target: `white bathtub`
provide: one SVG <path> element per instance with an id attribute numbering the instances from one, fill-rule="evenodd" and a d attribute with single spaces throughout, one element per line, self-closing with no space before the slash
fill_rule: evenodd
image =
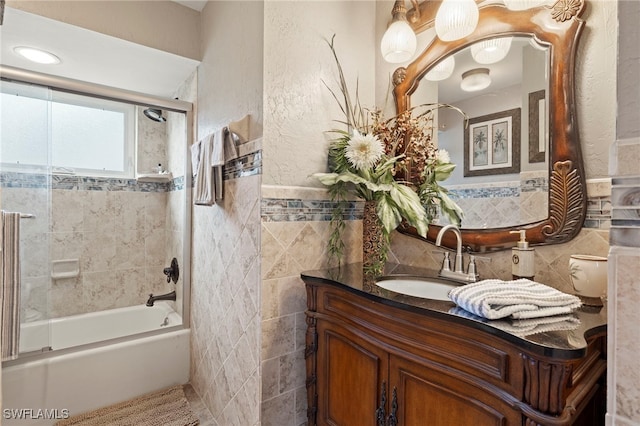
<path id="1" fill-rule="evenodd" d="M 182 320 L 179 314 L 174 311 L 167 302 L 156 302 L 152 308 L 142 305 L 121 308 L 46 320 L 41 320 L 22 324 L 20 338 L 20 353 L 38 351 L 49 346 L 54 350 L 63 349 L 146 332 L 182 324 Z"/>
<path id="2" fill-rule="evenodd" d="M 190 330 L 172 326 L 181 325 L 181 317 L 164 302 L 157 302 L 155 307 L 137 306 L 74 316 L 52 320 L 50 338 L 46 327 L 40 321 L 28 324 L 21 331 L 21 348 L 30 350 L 50 346 L 55 350 L 46 358 L 22 362 L 14 362 L 2 369 L 2 425 L 52 425 L 56 420 L 41 417 L 64 417 L 67 412 L 71 415 L 102 407 L 170 386 L 187 383 L 189 378 L 189 342 Z M 167 328 L 172 327 L 164 333 L 117 341 L 107 345 L 96 343 L 129 335 Z M 9 418 L 21 414 L 24 419 L 18 420 Z M 87 345 L 76 349 L 72 347 Z"/>

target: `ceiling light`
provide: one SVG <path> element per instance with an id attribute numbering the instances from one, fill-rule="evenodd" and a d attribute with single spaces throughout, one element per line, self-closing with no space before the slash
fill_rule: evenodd
<path id="1" fill-rule="evenodd" d="M 57 56 L 51 53 L 37 48 L 22 46 L 18 46 L 13 49 L 16 53 L 25 58 L 33 62 L 41 64 L 59 64 L 61 61 Z"/>
<path id="2" fill-rule="evenodd" d="M 432 81 L 439 81 L 444 80 L 450 77 L 455 67 L 455 61 L 454 56 L 450 56 L 445 59 L 434 66 L 425 76 L 426 79 Z"/>
<path id="3" fill-rule="evenodd" d="M 469 92 L 479 91 L 484 89 L 488 87 L 491 83 L 491 79 L 489 75 L 489 68 L 478 68 L 467 71 L 462 74 L 462 81 L 460 86 L 462 90 Z"/>
<path id="4" fill-rule="evenodd" d="M 451 41 L 461 39 L 471 34 L 475 29 L 477 25 L 479 17 L 479 12 L 477 4 L 474 0 L 443 0 L 435 19 L 435 28 L 437 36 L 443 41 Z"/>
<path id="5" fill-rule="evenodd" d="M 392 63 L 398 63 L 405 62 L 411 59 L 415 52 L 417 44 L 416 34 L 407 21 L 404 0 L 396 0 L 392 12 L 393 19 L 382 38 L 381 45 L 381 52 L 385 61 Z"/>
<path id="6" fill-rule="evenodd" d="M 482 41 L 476 43 L 471 46 L 471 54 L 475 61 L 481 64 L 490 64 L 498 62 L 505 58 L 509 52 L 512 40 L 512 37 L 504 37 L 500 38 L 496 38 Z"/>

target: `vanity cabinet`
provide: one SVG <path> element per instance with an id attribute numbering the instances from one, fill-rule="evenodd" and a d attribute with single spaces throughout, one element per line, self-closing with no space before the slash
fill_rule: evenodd
<path id="1" fill-rule="evenodd" d="M 546 356 L 543 349 L 536 351 L 521 347 L 516 342 L 466 324 L 464 319 L 441 312 L 390 303 L 382 298 L 323 280 L 302 276 L 306 284 L 308 300 L 306 343 L 306 356 L 309 425 L 356 426 L 388 426 L 535 425 L 604 424 L 605 338 L 603 333 L 591 336 L 584 354 L 579 357 Z M 450 303 L 440 301 L 444 307 Z"/>

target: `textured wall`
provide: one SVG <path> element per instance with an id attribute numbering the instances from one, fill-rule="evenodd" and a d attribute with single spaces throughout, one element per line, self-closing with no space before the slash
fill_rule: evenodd
<path id="1" fill-rule="evenodd" d="M 324 133 L 334 128 L 344 128 L 336 120 L 345 120 L 338 106 L 325 86 L 323 80 L 339 95 L 336 67 L 326 41 L 336 34 L 335 45 L 351 90 L 351 96 L 355 99 L 356 84 L 359 84 L 361 103 L 366 106 L 374 107 L 374 62 L 375 28 L 369 24 L 374 20 L 375 3 L 339 1 L 282 2 L 277 1 L 265 3 L 265 62 L 264 87 L 265 103 L 264 156 L 264 183 L 271 185 L 319 186 L 318 182 L 309 178 L 310 173 L 325 171 L 328 141 L 332 136 Z"/>
<path id="2" fill-rule="evenodd" d="M 615 138 L 616 108 L 616 93 L 613 89 L 616 85 L 617 25 L 617 15 L 618 1 L 596 0 L 588 2 L 583 18 L 586 23 L 578 48 L 575 74 L 577 119 L 587 179 L 601 178 L 608 176 L 608 167 L 609 149 Z"/>

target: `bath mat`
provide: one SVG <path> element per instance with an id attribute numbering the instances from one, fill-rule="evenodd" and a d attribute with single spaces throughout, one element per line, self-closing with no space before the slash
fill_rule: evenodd
<path id="1" fill-rule="evenodd" d="M 82 414 L 57 422 L 57 426 L 139 426 L 194 426 L 199 424 L 199 420 L 192 411 L 185 396 L 182 386 L 175 386 L 157 392 Z"/>

